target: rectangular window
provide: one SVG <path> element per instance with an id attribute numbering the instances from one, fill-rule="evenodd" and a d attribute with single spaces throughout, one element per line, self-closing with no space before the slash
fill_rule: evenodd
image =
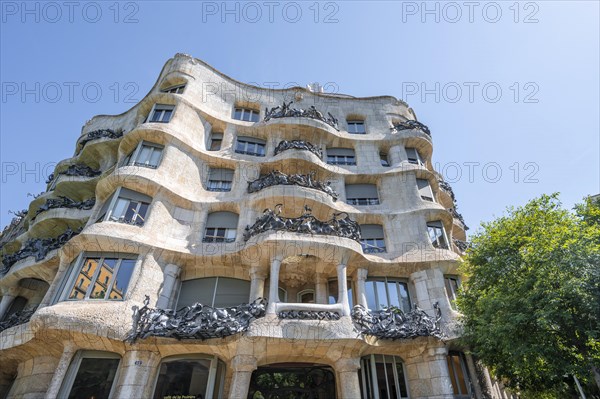
<path id="1" fill-rule="evenodd" d="M 218 151 L 220 150 L 222 145 L 223 135 L 222 133 L 212 133 L 211 135 L 210 142 L 208 148 L 209 151 Z"/>
<path id="2" fill-rule="evenodd" d="M 449 374 L 452 384 L 454 399 L 468 399 L 471 397 L 470 392 L 470 381 L 463 353 L 458 352 L 449 352 L 447 359 Z"/>
<path id="3" fill-rule="evenodd" d="M 452 309 L 456 309 L 455 302 L 458 294 L 458 290 L 460 286 L 460 282 L 457 276 L 445 276 L 444 279 L 446 292 L 448 297 L 448 299 L 451 305 Z"/>
<path id="4" fill-rule="evenodd" d="M 428 180 L 426 179 L 416 179 L 418 189 L 421 199 L 427 201 L 434 202 L 434 198 L 432 190 Z"/>
<path id="5" fill-rule="evenodd" d="M 348 133 L 353 134 L 366 134 L 366 131 L 364 121 L 349 121 L 347 122 L 348 126 Z"/>
<path id="6" fill-rule="evenodd" d="M 206 233 L 203 240 L 205 242 L 234 242 L 236 237 L 236 229 L 226 228 L 207 228 Z"/>
<path id="7" fill-rule="evenodd" d="M 128 258 L 96 257 L 88 257 L 83 259 L 80 267 L 75 268 L 77 274 L 72 275 L 71 280 L 68 286 L 68 293 L 63 293 L 63 300 L 123 300 L 127 290 L 128 285 L 132 275 L 136 260 Z"/>
<path id="8" fill-rule="evenodd" d="M 378 197 L 377 186 L 373 184 L 350 184 L 346 186 L 346 202 L 351 205 L 377 205 L 380 203 Z"/>
<path id="9" fill-rule="evenodd" d="M 130 224 L 138 226 L 143 226 L 149 206 L 152 200 L 149 196 L 121 187 L 113 195 L 103 206 L 96 222 L 111 221 Z"/>
<path id="10" fill-rule="evenodd" d="M 163 150 L 163 146 L 151 143 L 145 142 L 141 142 L 131 154 L 125 158 L 125 165 L 146 167 L 156 169 L 160 162 Z"/>
<path id="11" fill-rule="evenodd" d="M 177 310 L 186 306 L 190 306 L 196 303 L 216 307 L 224 307 L 235 306 L 248 302 L 250 291 L 250 281 L 223 277 L 211 277 L 209 278 L 203 278 L 188 280 L 182 282 L 179 296 L 177 303 Z"/>
<path id="12" fill-rule="evenodd" d="M 168 123 L 172 116 L 174 110 L 174 106 L 172 105 L 156 104 L 153 109 L 147 122 L 158 123 Z"/>
<path id="13" fill-rule="evenodd" d="M 185 84 L 181 84 L 183 85 L 178 85 L 170 87 L 161 91 L 164 93 L 179 94 L 182 94 L 186 86 Z"/>
<path id="14" fill-rule="evenodd" d="M 356 161 L 355 154 L 353 149 L 343 148 L 327 148 L 327 163 L 334 165 L 356 165 Z"/>
<path id="15" fill-rule="evenodd" d="M 255 110 L 246 108 L 235 108 L 234 117 L 234 119 L 250 122 L 258 122 L 259 118 L 259 112 Z"/>
<path id="16" fill-rule="evenodd" d="M 264 157 L 266 152 L 265 149 L 265 142 L 261 140 L 248 137 L 238 137 L 235 150 L 236 153 L 248 155 Z"/>
<path id="17" fill-rule="evenodd" d="M 59 392 L 58 397 L 71 399 L 86 398 L 107 398 L 111 396 L 112 391 L 120 361 L 120 356 L 114 353 L 94 351 L 78 351 L 70 365 Z"/>
<path id="18" fill-rule="evenodd" d="M 231 191 L 234 172 L 234 170 L 228 169 L 219 168 L 215 168 L 210 170 L 209 174 L 209 178 L 207 188 L 209 191 L 224 192 Z"/>
<path id="19" fill-rule="evenodd" d="M 448 244 L 442 222 L 440 221 L 435 221 L 433 222 L 428 222 L 427 225 L 428 232 L 432 245 L 436 248 L 444 249 L 448 249 Z"/>
<path id="20" fill-rule="evenodd" d="M 386 252 L 386 246 L 385 244 L 383 227 L 380 225 L 360 225 L 361 233 L 361 240 L 360 240 L 362 247 L 364 253 L 381 253 Z"/>
<path id="21" fill-rule="evenodd" d="M 390 165 L 389 161 L 388 160 L 388 155 L 385 153 L 380 153 L 380 160 L 381 166 L 385 167 L 389 167 Z"/>
<path id="22" fill-rule="evenodd" d="M 372 310 L 381 310 L 390 306 L 394 306 L 400 309 L 404 312 L 409 312 L 411 309 L 411 305 L 409 296 L 407 283 L 401 281 L 385 278 L 368 278 L 365 284 L 365 292 L 366 294 L 368 307 Z"/>
<path id="23" fill-rule="evenodd" d="M 414 148 L 406 148 L 406 152 L 408 157 L 408 162 L 413 164 L 417 164 L 423 166 L 425 166 L 422 158 L 418 151 Z"/>

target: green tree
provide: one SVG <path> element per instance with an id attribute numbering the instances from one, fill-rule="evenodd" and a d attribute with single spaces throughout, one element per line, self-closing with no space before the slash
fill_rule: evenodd
<path id="1" fill-rule="evenodd" d="M 465 344 L 489 367 L 495 376 L 528 397 L 565 398 L 572 389 L 574 375 L 585 384 L 595 379 L 600 388 L 599 371 L 600 360 L 600 204 L 588 198 L 585 203 L 577 206 L 575 213 L 562 209 L 557 194 L 539 197 L 518 208 L 509 208 L 507 215 L 482 225 L 482 229 L 474 236 L 463 265 L 465 281 L 457 302 L 461 312 Z"/>

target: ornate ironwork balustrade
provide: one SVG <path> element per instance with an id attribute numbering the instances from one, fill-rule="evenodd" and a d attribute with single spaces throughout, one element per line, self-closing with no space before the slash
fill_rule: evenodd
<path id="1" fill-rule="evenodd" d="M 11 267 L 18 261 L 26 258 L 30 256 L 35 256 L 35 261 L 40 261 L 45 258 L 48 253 L 53 250 L 61 247 L 69 241 L 74 236 L 80 233 L 82 229 L 81 228 L 75 231 L 68 227 L 65 232 L 55 238 L 40 238 L 30 239 L 24 244 L 23 248 L 13 254 L 3 256 L 2 263 L 4 267 L 0 270 L 0 274 L 6 274 Z"/>
<path id="2" fill-rule="evenodd" d="M 324 183 L 316 180 L 314 177 L 315 173 L 313 172 L 305 175 L 299 174 L 294 174 L 288 175 L 277 170 L 274 170 L 267 174 L 261 176 L 257 179 L 248 183 L 248 193 L 254 193 L 271 186 L 280 185 L 296 185 L 321 191 L 331 196 L 335 202 L 339 198 L 339 194 L 332 189 L 330 180 Z"/>
<path id="3" fill-rule="evenodd" d="M 115 131 L 111 129 L 100 129 L 87 133 L 84 139 L 79 142 L 79 148 L 76 154 L 79 154 L 83 148 L 88 142 L 102 138 L 116 139 L 123 136 L 123 131 L 119 129 L 119 130 Z"/>
<path id="4" fill-rule="evenodd" d="M 462 252 L 466 252 L 470 245 L 470 243 L 469 242 L 457 239 L 453 239 L 453 241 L 457 248 Z"/>
<path id="5" fill-rule="evenodd" d="M 99 176 L 102 172 L 99 170 L 95 170 L 88 166 L 84 165 L 74 164 L 76 165 L 70 165 L 67 169 L 63 171 L 58 173 L 56 177 L 60 175 L 73 176 L 77 176 L 94 177 Z M 50 184 L 55 178 L 55 174 L 53 173 L 47 178 L 46 184 Z"/>
<path id="6" fill-rule="evenodd" d="M 282 140 L 277 146 L 274 151 L 275 155 L 287 150 L 293 149 L 309 151 L 311 152 L 321 159 L 322 159 L 322 150 L 311 143 L 307 141 L 301 140 Z"/>
<path id="7" fill-rule="evenodd" d="M 27 323 L 35 312 L 38 306 L 32 309 L 18 311 L 12 314 L 5 320 L 0 322 L 0 332 L 12 327 L 23 324 Z"/>
<path id="8" fill-rule="evenodd" d="M 431 137 L 431 133 L 428 127 L 422 123 L 415 120 L 406 120 L 408 121 L 394 123 L 391 129 L 393 132 L 397 132 L 405 130 L 418 130 L 426 134 Z"/>
<path id="9" fill-rule="evenodd" d="M 148 307 L 150 297 L 146 296 L 143 308 L 133 307 L 133 324 L 132 329 L 126 340 L 133 343 L 138 339 L 144 339 L 151 336 L 181 339 L 200 339 L 221 338 L 247 331 L 251 321 L 265 315 L 267 302 L 265 298 L 260 298 L 251 303 L 227 308 L 216 308 L 198 303 L 183 308 L 177 311 L 169 309 L 155 309 Z"/>
<path id="10" fill-rule="evenodd" d="M 92 209 L 95 204 L 95 198 L 93 197 L 86 200 L 78 202 L 71 199 L 65 196 L 59 196 L 59 198 L 51 198 L 46 200 L 46 202 L 37 209 L 35 214 L 31 220 L 33 220 L 41 213 L 51 209 L 62 208 L 74 208 L 83 210 L 87 210 Z"/>
<path id="11" fill-rule="evenodd" d="M 287 218 L 280 215 L 283 204 L 277 204 L 274 211 L 268 208 L 263 211 L 263 215 L 255 220 L 257 221 L 251 226 L 246 227 L 243 240 L 247 241 L 253 236 L 269 230 L 276 231 L 283 231 L 307 234 L 326 235 L 349 238 L 360 242 L 361 236 L 360 227 L 357 222 L 350 219 L 348 214 L 344 212 L 335 213 L 331 219 L 326 221 L 321 221 L 312 215 L 310 207 L 305 206 L 305 213 L 297 218 Z"/>
<path id="12" fill-rule="evenodd" d="M 340 316 L 337 312 L 327 311 L 319 311 L 297 310 L 291 310 L 287 311 L 282 311 L 278 313 L 278 317 L 282 319 L 303 320 L 339 320 Z"/>
<path id="13" fill-rule="evenodd" d="M 434 317 L 430 316 L 415 305 L 414 309 L 406 313 L 396 307 L 390 307 L 386 309 L 373 311 L 365 308 L 361 305 L 355 305 L 351 313 L 353 320 L 363 334 L 370 335 L 383 339 L 390 339 L 392 340 L 431 336 L 442 339 L 445 336 L 441 330 L 441 311 L 437 302 L 433 305 L 436 313 Z"/>
<path id="14" fill-rule="evenodd" d="M 311 106 L 307 109 L 297 108 L 291 108 L 292 101 L 286 104 L 284 100 L 282 106 L 277 106 L 270 109 L 266 108 L 265 111 L 264 122 L 271 120 L 269 119 L 292 117 L 305 117 L 321 121 L 326 123 L 339 131 L 338 123 L 338 119 L 328 112 L 326 118 L 321 112 L 317 110 L 315 106 Z"/>

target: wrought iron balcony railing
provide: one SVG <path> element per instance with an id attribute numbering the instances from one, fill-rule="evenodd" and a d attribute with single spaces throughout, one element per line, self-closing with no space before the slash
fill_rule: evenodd
<path id="1" fill-rule="evenodd" d="M 35 312 L 37 308 L 37 306 L 34 308 L 25 310 L 18 311 L 12 314 L 5 320 L 0 322 L 0 332 L 12 327 L 23 324 L 27 323 Z"/>
<path id="2" fill-rule="evenodd" d="M 247 191 L 250 193 L 257 192 L 268 187 L 278 185 L 296 185 L 321 191 L 331 196 L 335 202 L 340 195 L 331 188 L 331 182 L 328 181 L 324 183 L 316 180 L 314 177 L 315 173 L 313 172 L 306 175 L 298 174 L 294 174 L 288 175 L 277 170 L 274 170 L 267 174 L 261 176 L 257 179 L 248 183 L 248 187 Z"/>
<path id="3" fill-rule="evenodd" d="M 274 151 L 275 155 L 287 150 L 293 149 L 309 151 L 311 152 L 321 159 L 322 159 L 322 149 L 318 148 L 311 143 L 307 141 L 301 140 L 292 140 L 290 141 L 286 140 L 282 140 L 277 146 Z"/>
<path id="4" fill-rule="evenodd" d="M 277 106 L 270 109 L 266 108 L 265 111 L 264 121 L 267 122 L 271 119 L 293 117 L 305 117 L 321 121 L 329 125 L 338 131 L 339 131 L 338 123 L 338 119 L 328 112 L 326 117 L 312 105 L 307 109 L 292 108 L 293 100 L 286 104 L 284 100 L 282 106 Z"/>
<path id="5" fill-rule="evenodd" d="M 431 137 L 431 133 L 428 127 L 422 123 L 415 120 L 406 120 L 408 121 L 394 123 L 393 127 L 390 129 L 395 132 L 405 130 L 418 130 L 426 134 Z"/>
<path id="6" fill-rule="evenodd" d="M 200 339 L 221 338 L 247 331 L 251 321 L 265 315 L 267 302 L 263 297 L 251 303 L 227 308 L 216 308 L 198 303 L 183 308 L 177 311 L 169 309 L 155 309 L 148 307 L 150 297 L 146 296 L 143 308 L 133 307 L 133 324 L 132 329 L 126 340 L 132 342 L 152 336 L 182 339 Z"/>

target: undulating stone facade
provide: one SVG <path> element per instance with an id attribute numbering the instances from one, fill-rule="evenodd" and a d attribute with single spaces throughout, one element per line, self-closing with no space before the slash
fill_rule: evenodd
<path id="1" fill-rule="evenodd" d="M 450 187 L 432 167 L 432 135 L 405 103 L 392 97 L 359 98 L 322 93 L 316 87 L 270 90 L 239 83 L 198 60 L 180 53 L 166 63 L 150 93 L 138 105 L 118 116 L 96 116 L 85 124 L 75 147 L 74 156 L 59 163 L 44 192 L 4 231 L 1 239 L 3 262 L 0 274 L 0 397 L 15 398 L 276 398 L 462 398 L 507 397 L 482 366 L 459 346 L 453 298 L 460 283 L 458 265 L 466 245 L 465 229 Z"/>

